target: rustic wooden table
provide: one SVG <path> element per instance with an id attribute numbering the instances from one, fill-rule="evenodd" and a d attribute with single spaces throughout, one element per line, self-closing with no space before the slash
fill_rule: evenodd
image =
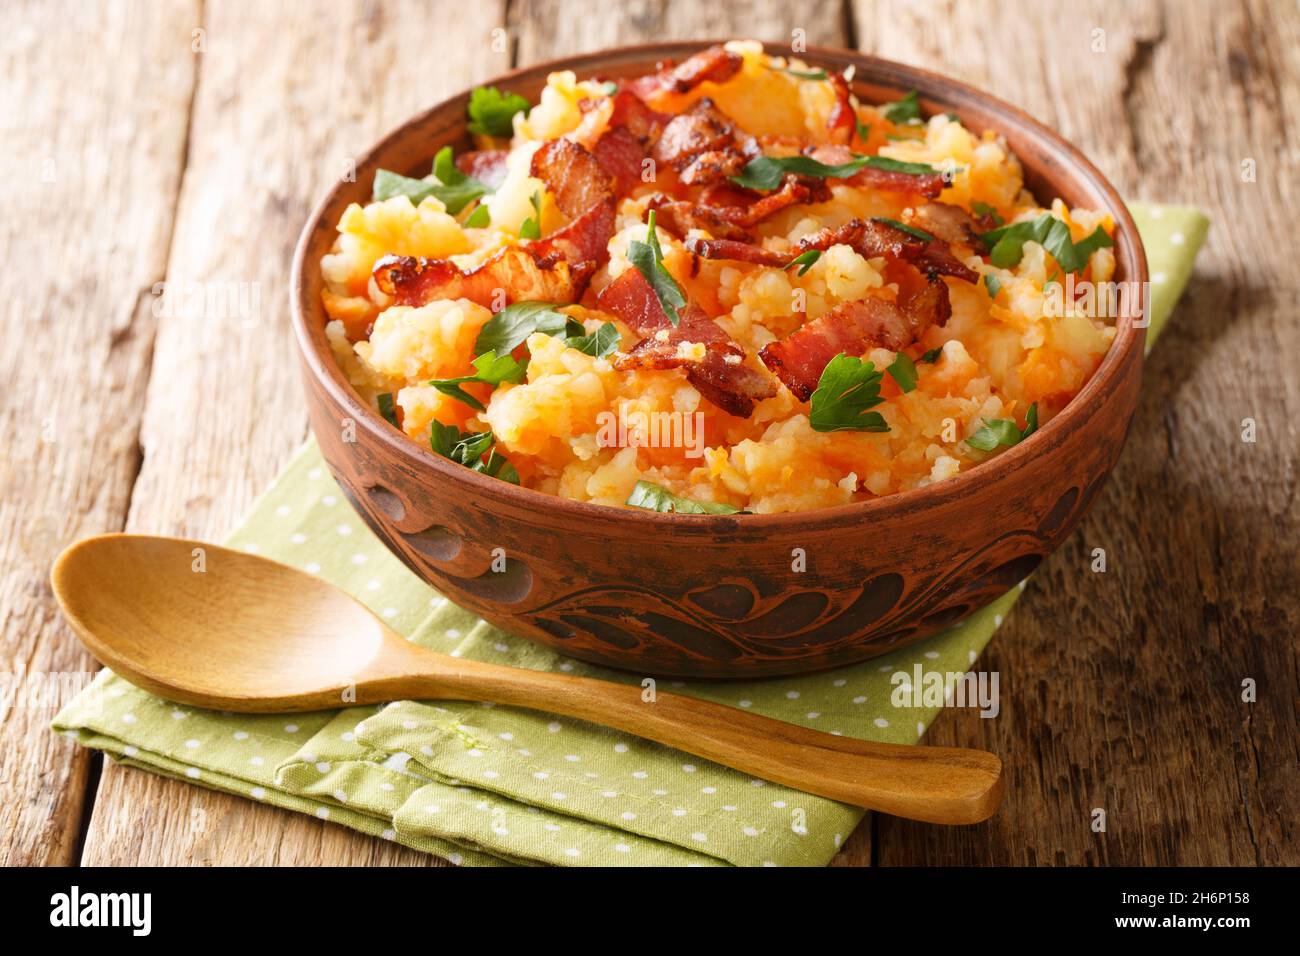
<path id="1" fill-rule="evenodd" d="M 1128 0 L 944 3 L 646 0 L 268 3 L 245 0 L 19 4 L 0 35 L 0 212 L 4 491 L 0 507 L 4 672 L 76 672 L 94 668 L 58 615 L 46 580 L 51 557 L 80 535 L 123 529 L 220 539 L 307 435 L 285 303 L 291 248 L 312 204 L 378 134 L 435 101 L 519 64 L 645 39 L 741 36 L 847 46 L 950 73 L 1023 107 L 1080 145 L 1128 196 L 1203 205 L 1214 219 L 1208 243 L 1174 323 L 1149 361 L 1136 425 L 1115 475 L 1083 526 L 1040 570 L 986 658 L 1006 690 L 999 719 L 954 711 L 937 720 L 926 740 L 991 748 L 1005 759 L 1010 786 L 1002 812 L 983 826 L 943 829 L 878 816 L 861 826 L 836 862 L 863 864 L 1300 864 L 1296 633 L 1300 630 L 1297 463 L 1300 446 L 1300 328 L 1295 319 L 1296 142 L 1290 122 L 1300 118 L 1300 16 L 1294 3 Z M 440 861 L 329 824 L 110 764 L 48 731 L 49 709 L 14 706 L 0 712 L 0 862 L 8 864 L 436 864 Z M 260 322 L 197 321 L 157 308 L 157 282 L 250 282 L 258 291 Z M 1088 570 L 1093 547 L 1108 552 L 1106 573 Z M 1108 811 L 1104 834 L 1090 828 L 1094 807 Z M 1244 418 L 1257 421 L 1257 442 L 1241 440 Z M 1242 701 L 1244 680 L 1257 683 L 1257 701 Z"/>

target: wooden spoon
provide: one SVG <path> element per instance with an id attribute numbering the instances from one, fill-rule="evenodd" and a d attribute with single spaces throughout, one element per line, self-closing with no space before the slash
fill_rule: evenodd
<path id="1" fill-rule="evenodd" d="M 822 733 L 688 696 L 660 693 L 648 703 L 641 687 L 460 659 L 421 648 L 387 627 L 351 596 L 319 578 L 264 558 L 194 541 L 141 535 L 111 534 L 81 540 L 60 554 L 52 569 L 53 591 L 70 622 L 92 653 L 120 676 L 159 696 L 205 708 L 251 712 L 307 711 L 409 699 L 438 699 L 487 701 L 555 713 L 616 728 L 777 783 L 856 806 L 928 822 L 960 824 L 983 821 L 997 809 L 1002 793 L 1001 762 L 995 755 L 976 750 L 882 744 Z"/>

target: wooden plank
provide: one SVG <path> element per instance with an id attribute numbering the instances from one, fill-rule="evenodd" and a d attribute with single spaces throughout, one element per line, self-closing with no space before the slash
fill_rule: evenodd
<path id="1" fill-rule="evenodd" d="M 246 303 L 257 302 L 251 323 L 232 308 L 206 315 L 184 310 L 161 317 L 141 436 L 144 458 L 130 513 L 129 528 L 220 539 L 282 466 L 307 430 L 286 304 L 291 249 L 313 203 L 369 143 L 408 116 L 470 84 L 509 69 L 509 53 L 491 49 L 491 30 L 504 24 L 504 4 L 346 3 L 315 6 L 216 0 L 205 7 L 206 52 L 201 53 L 190 150 L 167 277 L 170 283 L 237 283 Z M 309 818 L 112 765 L 105 768 L 82 859 L 88 864 L 428 864 L 433 858 Z M 200 810 L 203 827 L 191 825 Z"/>
<path id="2" fill-rule="evenodd" d="M 1293 303 L 1299 284 L 1285 256 L 1259 255 L 1264 237 L 1287 235 L 1300 210 L 1289 174 L 1296 161 L 1285 130 L 1300 101 L 1297 10 L 1264 4 L 1139 2 L 1035 5 L 892 3 L 854 3 L 858 36 L 864 49 L 961 77 L 1028 109 L 1078 143 L 1128 196 L 1202 205 L 1214 221 L 1191 288 L 1147 366 L 1141 407 L 1120 466 L 1079 532 L 1040 571 L 983 665 L 1001 674 L 1004 710 L 994 721 L 959 712 L 943 716 L 928 735 L 932 743 L 990 747 L 1008 763 L 1008 798 L 999 816 L 976 828 L 932 828 L 880 817 L 877 853 L 881 864 L 1294 864 L 1300 861 L 1294 814 L 1285 812 L 1298 784 L 1295 633 L 1300 622 L 1295 450 L 1300 444 L 1300 386 L 1293 370 L 1300 348 Z M 1258 420 L 1258 442 L 1241 441 L 1242 419 Z M 1089 570 L 1096 546 L 1108 552 L 1107 573 Z M 1090 829 L 1094 807 L 1108 811 L 1105 834 Z M 1258 703 L 1241 701 L 1241 682 L 1258 682 Z M 1242 162 L 1254 159 L 1257 181 L 1242 182 Z M 1096 28 L 1106 30 L 1106 50 L 1091 50 Z"/>
<path id="3" fill-rule="evenodd" d="M 7 451 L 0 461 L 0 616 L 5 624 L 0 666 L 5 700 L 0 712 L 5 744 L 0 750 L 0 866 L 70 864 L 75 858 L 91 753 L 49 732 L 49 719 L 96 668 L 59 617 L 48 584 L 48 564 L 62 548 L 79 536 L 122 528 L 139 459 L 137 440 L 145 378 L 156 324 L 148 304 L 150 287 L 163 276 L 184 155 L 194 64 L 189 42 L 196 4 L 176 3 L 157 9 L 138 3 L 93 4 L 42 2 L 7 9 L 7 22 L 0 34 L 0 129 L 5 145 L 0 165 L 0 337 L 0 374 L 8 399 L 0 410 Z M 14 694 L 42 693 L 35 706 L 10 706 Z"/>
<path id="4" fill-rule="evenodd" d="M 662 40 L 747 39 L 791 43 L 797 29 L 808 45 L 846 46 L 847 40 L 845 11 L 840 4 L 814 0 L 747 0 L 716 5 L 692 0 L 667 0 L 614 3 L 604 0 L 540 0 L 510 4 L 510 30 L 517 49 L 518 65 L 525 66 L 540 61 L 622 45 Z"/>

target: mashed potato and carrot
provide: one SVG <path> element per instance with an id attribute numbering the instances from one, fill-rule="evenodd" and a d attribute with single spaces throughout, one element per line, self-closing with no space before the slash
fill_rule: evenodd
<path id="1" fill-rule="evenodd" d="M 532 108 L 491 91 L 477 120 L 480 149 L 423 181 L 391 177 L 373 202 L 344 211 L 335 249 L 321 261 L 328 339 L 353 386 L 408 436 L 466 464 L 544 492 L 598 504 L 773 513 L 840 505 L 929 485 L 979 465 L 1057 414 L 1093 374 L 1115 336 L 1105 318 L 1049 314 L 1046 299 L 1066 278 L 1107 282 L 1114 271 L 1109 215 L 1054 204 L 1044 210 L 1025 188 L 1019 163 L 996 134 L 972 132 L 949 114 L 922 118 L 913 99 L 873 106 L 847 96 L 847 83 L 813 65 L 770 58 L 754 43 L 731 43 L 711 59 L 622 84 L 555 72 Z M 974 228 L 932 230 L 933 212 Z"/>

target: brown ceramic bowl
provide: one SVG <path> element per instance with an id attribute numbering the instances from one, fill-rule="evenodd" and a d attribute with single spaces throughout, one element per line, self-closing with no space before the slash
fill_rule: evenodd
<path id="1" fill-rule="evenodd" d="M 366 202 L 377 167 L 422 176 L 443 144 L 467 149 L 464 93 L 412 119 L 385 138 L 358 164 L 356 182 L 340 182 L 315 210 L 296 249 L 291 298 L 313 429 L 332 472 L 370 528 L 418 575 L 447 596 L 503 629 L 585 660 L 645 674 L 716 678 L 747 678 L 807 672 L 860 661 L 936 633 L 1017 584 L 1066 538 L 1094 500 L 1120 453 L 1137 402 L 1145 330 L 1131 317 L 1120 317 L 1116 341 L 1093 378 L 1061 414 L 998 458 L 934 486 L 831 509 L 774 515 L 685 516 L 591 505 L 519 487 L 465 469 L 400 435 L 356 396 L 326 346 L 318 262 L 334 241 L 336 223 L 348 202 Z M 1135 226 L 1117 192 L 1082 154 L 1048 129 L 1005 102 L 933 73 L 848 51 L 813 48 L 800 57 L 836 69 L 855 65 L 854 89 L 865 102 L 884 102 L 916 88 L 926 112 L 953 111 L 971 128 L 1000 131 L 1025 167 L 1027 183 L 1041 202 L 1061 196 L 1069 205 L 1108 210 L 1116 220 L 1117 280 L 1147 282 L 1146 262 Z M 617 49 L 534 66 L 494 82 L 536 101 L 548 73 L 561 68 L 614 79 L 648 73 L 659 59 L 683 59 L 708 43 L 676 42 Z M 806 572 L 792 572 L 792 552 L 806 553 Z M 492 571 L 494 549 L 503 549 L 507 569 Z M 343 441 L 344 424 L 355 420 L 355 442 Z M 790 55 L 789 47 L 766 45 L 770 53 Z"/>

